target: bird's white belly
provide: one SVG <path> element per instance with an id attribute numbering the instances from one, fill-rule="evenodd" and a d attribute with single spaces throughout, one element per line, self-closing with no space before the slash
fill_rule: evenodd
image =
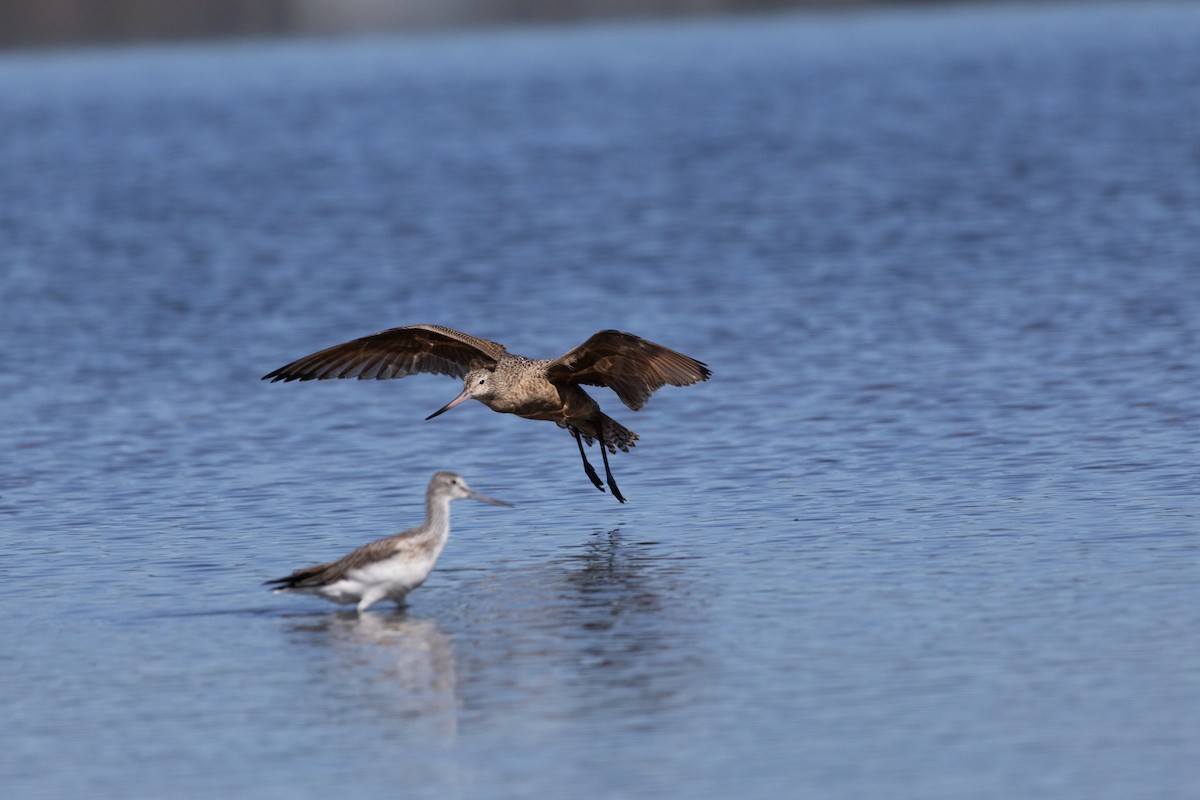
<path id="1" fill-rule="evenodd" d="M 398 599 L 421 584 L 428 576 L 433 566 L 433 561 L 424 559 L 418 560 L 397 556 L 349 571 L 343 579 L 321 588 L 320 593 L 325 597 L 339 603 L 356 603 L 370 590 L 390 598 Z"/>

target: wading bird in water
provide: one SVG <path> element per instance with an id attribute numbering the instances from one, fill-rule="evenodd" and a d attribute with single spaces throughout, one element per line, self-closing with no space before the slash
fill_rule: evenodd
<path id="1" fill-rule="evenodd" d="M 264 376 L 263 380 L 282 381 L 344 378 L 375 379 L 401 378 L 416 373 L 446 374 L 464 379 L 464 389 L 457 397 L 425 419 L 431 419 L 473 397 L 497 412 L 510 413 L 529 419 L 553 421 L 570 432 L 576 440 L 587 476 L 601 492 L 605 486 L 587 459 L 583 445 L 599 441 L 607 484 L 616 500 L 625 502 L 609 467 L 608 453 L 633 447 L 639 436 L 601 412 L 599 405 L 581 387 L 585 385 L 610 387 L 631 410 L 640 410 L 654 391 L 667 384 L 684 386 L 709 379 L 711 372 L 704 363 L 629 333 L 612 330 L 600 331 L 556 360 L 536 360 L 509 353 L 502 344 L 436 325 L 416 325 L 391 329 L 333 346 L 297 360 Z"/>
<path id="2" fill-rule="evenodd" d="M 446 543 L 450 532 L 449 505 L 453 499 L 468 498 L 500 506 L 511 505 L 471 490 L 460 475 L 444 471 L 433 474 L 426 491 L 426 516 L 423 525 L 360 547 L 337 561 L 300 569 L 288 576 L 265 582 L 277 592 L 296 592 L 315 595 L 342 604 L 357 603 L 357 611 L 362 612 L 375 603 L 388 598 L 403 607 L 408 593 L 422 584 L 431 572 Z"/>

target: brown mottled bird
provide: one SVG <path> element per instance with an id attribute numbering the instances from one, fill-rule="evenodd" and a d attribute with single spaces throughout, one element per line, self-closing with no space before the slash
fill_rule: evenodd
<path id="1" fill-rule="evenodd" d="M 582 389 L 582 385 L 607 386 L 631 409 L 640 410 L 654 391 L 666 384 L 684 386 L 709 379 L 711 372 L 704 363 L 629 333 L 612 330 L 601 331 L 555 360 L 536 360 L 509 353 L 501 344 L 434 324 L 397 327 L 331 347 L 297 360 L 264 376 L 263 380 L 282 381 L 342 378 L 375 379 L 399 378 L 424 372 L 464 378 L 464 390 L 453 400 L 425 419 L 430 419 L 474 397 L 493 410 L 530 419 L 552 421 L 571 432 L 577 443 L 587 476 L 601 492 L 605 487 L 586 457 L 582 443 L 599 442 L 608 486 L 617 500 L 626 502 L 613 479 L 607 455 L 633 446 L 639 436 L 601 412 L 599 405 Z"/>

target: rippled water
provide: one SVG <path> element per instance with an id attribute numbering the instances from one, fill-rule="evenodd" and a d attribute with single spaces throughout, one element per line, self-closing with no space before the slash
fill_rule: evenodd
<path id="1" fill-rule="evenodd" d="M 1200 7 L 1185 5 L 938 9 L 392 39 L 14 55 L 0 57 L 0 334 L 0 531 L 3 537 L 0 774 L 21 798 L 56 797 L 911 797 L 1184 798 L 1200 784 L 1200 596 L 1196 476 L 1200 426 Z M 564 432 L 467 405 L 429 423 L 421 419 L 458 393 L 456 382 L 430 375 L 380 383 L 264 384 L 257 378 L 290 359 L 355 336 L 414 321 L 456 326 L 536 357 L 555 357 L 602 327 L 628 329 L 709 362 L 712 382 L 658 393 L 641 414 L 596 391 L 608 412 L 642 435 L 640 446 L 613 463 L 628 506 L 591 489 Z M 406 613 L 350 614 L 311 598 L 271 596 L 259 583 L 418 522 L 423 483 L 443 467 L 518 508 L 456 504 L 451 545 Z"/>

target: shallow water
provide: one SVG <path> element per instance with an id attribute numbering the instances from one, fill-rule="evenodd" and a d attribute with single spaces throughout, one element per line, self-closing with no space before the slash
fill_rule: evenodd
<path id="1" fill-rule="evenodd" d="M 20 797 L 402 796 L 407 797 L 1189 797 L 1200 782 L 1200 605 L 1196 473 L 1200 426 L 1200 149 L 1200 9 L 1191 5 L 934 9 L 368 40 L 96 51 L 0 57 L 1 297 L 0 534 L 3 538 L 0 773 Z M 381 383 L 263 384 L 259 376 L 299 355 L 378 329 L 417 321 L 455 326 L 535 357 L 555 357 L 602 327 L 630 330 L 707 361 L 713 381 L 663 390 L 638 414 L 597 390 L 604 408 L 643 438 L 612 463 L 628 505 L 591 489 L 565 432 L 468 405 L 424 423 L 460 387 L 435 375 Z M 451 544 L 406 613 L 350 614 L 311 598 L 271 596 L 260 582 L 416 523 L 427 475 L 447 467 L 516 509 L 457 503 Z"/>

